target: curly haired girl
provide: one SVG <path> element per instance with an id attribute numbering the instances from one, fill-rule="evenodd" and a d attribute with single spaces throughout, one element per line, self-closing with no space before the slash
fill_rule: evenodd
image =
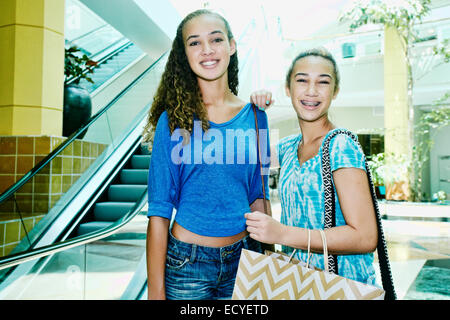
<path id="1" fill-rule="evenodd" d="M 238 62 L 235 39 L 226 20 L 218 14 L 207 10 L 198 10 L 185 17 L 178 27 L 168 61 L 148 117 L 148 123 L 144 132 L 145 141 L 153 141 L 148 193 L 149 197 L 147 243 L 148 299 L 225 299 L 231 297 L 242 247 L 260 252 L 260 243 L 250 238 L 246 230 L 244 214 L 249 211 L 264 211 L 264 196 L 261 191 L 262 187 L 260 166 L 255 157 L 257 152 L 254 113 L 250 103 L 247 104 L 237 97 L 238 79 Z M 260 132 L 267 129 L 267 117 L 263 111 L 255 110 Z M 265 139 L 259 139 L 269 146 L 267 133 Z M 267 176 L 262 177 L 267 190 Z M 269 159 L 268 155 L 261 152 L 264 159 Z M 269 162 L 264 161 L 264 167 L 268 168 Z"/>

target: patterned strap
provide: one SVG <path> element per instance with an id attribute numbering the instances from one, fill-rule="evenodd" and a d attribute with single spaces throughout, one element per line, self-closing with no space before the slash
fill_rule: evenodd
<path id="1" fill-rule="evenodd" d="M 330 161 L 330 156 L 329 147 L 331 139 L 336 135 L 331 135 L 323 142 L 322 165 L 323 186 L 325 198 L 324 199 L 325 214 L 324 215 L 324 229 L 335 227 L 336 218 L 335 215 L 335 197 L 332 180 Z M 339 274 L 338 273 L 337 255 L 332 255 L 329 260 L 329 265 L 328 267 L 331 273 Z"/>
<path id="2" fill-rule="evenodd" d="M 323 142 L 322 165 L 322 170 L 325 199 L 324 229 L 330 228 L 335 226 L 336 217 L 335 208 L 335 195 L 333 186 L 330 159 L 330 145 L 331 139 L 340 134 L 348 135 L 353 140 L 360 146 L 356 136 L 348 130 L 338 129 L 328 136 L 327 139 Z M 382 227 L 380 214 L 370 171 L 366 160 L 365 164 L 372 201 L 375 211 L 377 224 L 378 238 L 377 249 L 383 287 L 386 293 L 385 296 L 385 300 L 395 300 L 396 298 L 388 256 L 385 239 Z M 330 272 L 337 274 L 337 255 L 332 255 L 328 262 Z"/>

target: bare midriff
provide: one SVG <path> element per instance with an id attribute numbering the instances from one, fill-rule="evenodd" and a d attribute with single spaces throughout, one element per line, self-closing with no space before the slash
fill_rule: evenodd
<path id="1" fill-rule="evenodd" d="M 199 235 L 188 230 L 181 226 L 175 221 L 172 228 L 172 235 L 177 239 L 184 242 L 203 246 L 212 247 L 221 247 L 233 244 L 248 235 L 248 232 L 245 230 L 237 234 L 232 236 L 222 237 L 212 237 Z"/>

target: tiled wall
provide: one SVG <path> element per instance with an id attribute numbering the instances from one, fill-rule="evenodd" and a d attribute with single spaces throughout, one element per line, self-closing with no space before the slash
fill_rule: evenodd
<path id="1" fill-rule="evenodd" d="M 16 197 L 0 205 L 0 256 L 7 255 L 20 241 L 26 234 L 25 230 L 30 231 L 49 210 L 103 151 L 106 146 L 102 144 L 76 140 L 48 165 L 44 168 L 31 180 L 27 183 L 16 193 Z M 0 137 L 0 193 L 4 192 L 8 187 L 17 181 L 44 158 L 62 142 L 67 138 L 60 137 L 33 136 L 20 137 Z M 19 212 L 22 216 L 23 223 L 20 219 Z"/>
<path id="2" fill-rule="evenodd" d="M 13 184 L 38 163 L 65 139 L 61 137 L 35 136 L 37 137 L 29 136 L 0 136 L 0 193 L 6 190 L 9 186 Z"/>

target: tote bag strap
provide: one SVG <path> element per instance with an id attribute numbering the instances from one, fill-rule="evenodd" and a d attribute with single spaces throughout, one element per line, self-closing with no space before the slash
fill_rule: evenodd
<path id="1" fill-rule="evenodd" d="M 340 134 L 348 135 L 359 146 L 360 146 L 356 136 L 350 131 L 342 129 L 338 129 L 329 135 L 323 143 L 322 158 L 322 170 L 325 200 L 324 229 L 334 227 L 336 222 L 335 203 L 335 196 L 331 170 L 330 157 L 330 145 L 331 139 Z M 394 288 L 385 239 L 381 222 L 381 216 L 380 214 L 370 171 L 366 159 L 365 162 L 365 166 L 371 195 L 376 217 L 378 236 L 377 250 L 383 287 L 386 293 L 385 300 L 396 300 L 396 294 Z M 337 274 L 337 255 L 332 255 L 329 260 L 329 271 Z"/>
<path id="2" fill-rule="evenodd" d="M 257 146 L 258 164 L 259 162 L 261 181 L 262 185 L 263 199 L 264 209 L 264 213 L 269 214 L 266 201 L 266 196 L 264 180 L 263 175 L 262 161 L 261 160 L 260 147 L 259 132 L 257 116 L 256 109 L 256 107 L 253 103 L 252 106 L 254 114 L 256 132 Z"/>

